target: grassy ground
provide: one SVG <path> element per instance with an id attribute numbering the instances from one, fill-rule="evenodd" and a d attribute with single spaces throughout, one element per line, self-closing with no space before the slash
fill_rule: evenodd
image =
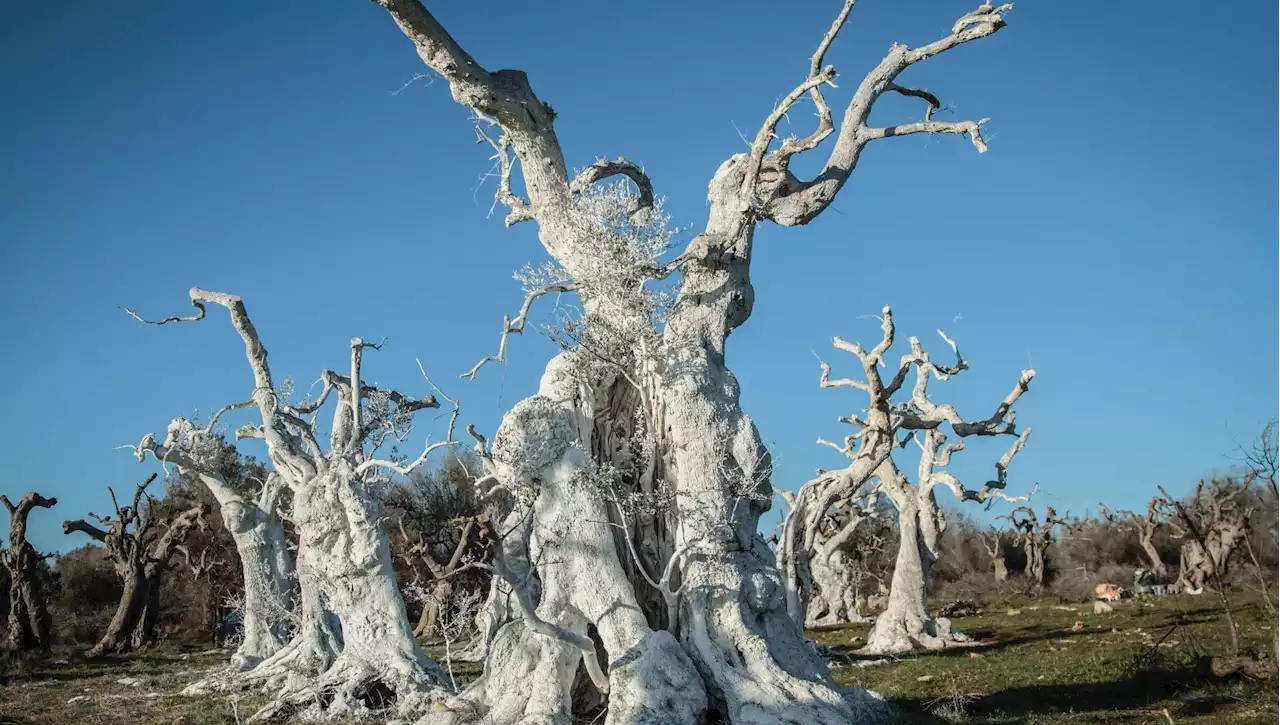
<path id="1" fill-rule="evenodd" d="M 1008 603 L 977 616 L 954 619 L 954 626 L 982 643 L 975 647 L 911 655 L 886 664 L 860 668 L 852 650 L 861 645 L 869 626 L 856 625 L 812 633 L 833 652 L 836 677 L 845 684 L 872 689 L 892 700 L 906 723 L 1025 723 L 1035 725 L 1078 723 L 1190 723 L 1277 723 L 1277 682 L 1258 682 L 1242 679 L 1218 680 L 1196 674 L 1195 663 L 1201 654 L 1230 654 L 1229 634 L 1217 598 L 1178 596 L 1146 602 L 1131 600 L 1113 604 L 1115 612 L 1095 616 L 1091 604 L 1057 604 L 1043 600 Z M 1234 606 L 1244 652 L 1270 650 L 1273 625 L 1257 604 L 1240 599 Z"/>
<path id="2" fill-rule="evenodd" d="M 1228 635 L 1216 600 L 1209 597 L 1173 597 L 1151 602 L 1125 601 L 1111 614 L 1094 615 L 1089 604 L 1056 605 L 1046 601 L 1011 602 L 981 615 L 954 620 L 957 627 L 983 642 L 977 647 L 907 656 L 888 663 L 862 667 L 853 652 L 868 632 L 864 624 L 811 633 L 830 650 L 837 676 L 843 683 L 875 690 L 895 703 L 901 723 L 924 724 L 967 723 L 1047 725 L 1093 723 L 1163 724 L 1272 723 L 1277 721 L 1276 683 L 1236 679 L 1220 681 L 1194 674 L 1194 662 L 1201 653 L 1229 653 Z M 178 690 L 226 658 L 226 654 L 169 648 L 117 660 L 88 661 L 63 651 L 36 665 L 0 658 L 0 725 L 210 725 L 243 721 L 264 701 L 257 695 L 182 698 Z M 1256 606 L 1242 599 L 1236 603 L 1244 650 L 1268 650 L 1274 624 Z M 477 675 L 478 665 L 464 663 L 454 668 L 460 684 Z M 442 662 L 444 653 L 432 651 Z"/>

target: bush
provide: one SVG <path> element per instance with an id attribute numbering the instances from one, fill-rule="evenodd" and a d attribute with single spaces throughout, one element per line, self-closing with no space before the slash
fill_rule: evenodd
<path id="1" fill-rule="evenodd" d="M 66 644 L 91 645 L 101 636 L 113 615 L 122 592 L 122 585 L 103 546 L 85 545 L 57 557 L 53 569 L 53 585 L 50 591 L 49 609 L 53 618 L 55 641 Z"/>

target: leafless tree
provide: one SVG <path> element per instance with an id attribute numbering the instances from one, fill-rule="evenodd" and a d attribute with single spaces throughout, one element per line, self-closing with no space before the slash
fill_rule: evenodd
<path id="1" fill-rule="evenodd" d="M 1004 550 L 1005 534 L 997 529 L 981 533 L 984 547 L 991 559 L 993 568 L 993 577 L 996 582 L 1005 582 L 1008 578 L 1008 570 Z"/>
<path id="2" fill-rule="evenodd" d="M 415 637 L 429 637 L 437 635 L 441 617 L 452 618 L 450 613 L 441 614 L 440 608 L 450 606 L 454 593 L 454 577 L 469 567 L 478 563 L 486 564 L 496 541 L 496 532 L 488 515 L 480 514 L 451 520 L 443 531 L 433 532 L 430 539 L 427 532 L 420 531 L 410 534 L 402 517 L 396 521 L 403 543 L 401 556 L 418 575 L 428 583 L 430 590 L 413 633 Z M 447 554 L 447 558 L 438 557 L 442 548 Z"/>
<path id="3" fill-rule="evenodd" d="M 15 504 L 6 496 L 0 494 L 0 501 L 10 515 L 9 548 L 0 552 L 0 564 L 7 570 L 9 578 L 9 607 L 7 619 L 6 639 L 8 646 L 20 651 L 33 651 L 48 652 L 51 644 L 51 621 L 40 577 L 40 564 L 53 554 L 39 554 L 26 537 L 29 516 L 33 508 L 50 508 L 57 504 L 57 499 L 43 496 L 35 492 L 29 492 Z"/>
<path id="4" fill-rule="evenodd" d="M 1275 507 L 1280 506 L 1280 494 L 1277 490 L 1277 470 L 1280 457 L 1276 437 L 1277 421 L 1273 420 L 1265 425 L 1260 434 L 1249 449 L 1239 446 L 1241 457 L 1247 469 L 1245 483 L 1250 486 L 1255 482 L 1261 481 L 1270 491 L 1270 501 L 1263 504 L 1262 509 L 1267 512 L 1265 519 L 1273 547 L 1278 524 Z M 1258 591 L 1261 600 L 1271 619 L 1275 621 L 1277 614 L 1277 604 L 1265 569 L 1260 561 L 1251 536 L 1247 532 L 1242 541 L 1255 577 L 1259 583 Z M 1273 660 L 1280 663 L 1280 627 L 1273 627 Z"/>
<path id="5" fill-rule="evenodd" d="M 1040 521 L 1031 507 L 1019 506 L 1003 518 L 1008 518 L 1017 534 L 1019 543 L 1023 548 L 1026 559 L 1024 573 L 1031 585 L 1038 590 L 1043 588 L 1048 582 L 1048 565 L 1047 552 L 1053 541 L 1054 527 L 1068 525 L 1067 519 L 1058 517 L 1056 510 L 1051 506 L 1047 506 L 1044 521 Z"/>
<path id="6" fill-rule="evenodd" d="M 235 430 L 237 439 L 254 438 L 265 441 L 274 476 L 293 494 L 290 517 L 299 535 L 297 570 L 300 592 L 295 636 L 289 643 L 242 675 L 242 680 L 268 684 L 275 697 L 258 716 L 303 707 L 333 717 L 391 705 L 407 712 L 423 706 L 424 698 L 444 684 L 443 675 L 414 639 L 394 573 L 380 493 L 390 472 L 406 475 L 427 461 L 432 452 L 454 444 L 452 434 L 459 410 L 454 402 L 445 439 L 427 445 L 415 460 L 377 457 L 385 441 L 406 439 L 414 413 L 441 405 L 433 394 L 416 398 L 368 384 L 361 378 L 364 353 L 381 345 L 351 338 L 349 376 L 325 369 L 321 374 L 322 389 L 315 399 L 295 402 L 276 387 L 266 349 L 239 296 L 193 288 L 188 293 L 196 314 L 151 322 L 128 310 L 140 322 L 159 325 L 203 320 L 208 303 L 225 308 L 244 347 L 254 383 L 250 399 L 222 409 L 254 409 L 258 420 Z M 326 449 L 319 444 L 318 414 L 331 396 L 336 398 Z M 178 422 L 178 434 L 190 429 Z M 138 455 L 149 447 L 145 438 Z"/>
<path id="7" fill-rule="evenodd" d="M 1147 559 L 1152 571 L 1161 582 L 1168 582 L 1168 570 L 1155 544 L 1155 537 L 1160 528 L 1165 522 L 1166 517 L 1161 510 L 1161 498 L 1155 497 L 1150 500 L 1146 514 L 1140 514 L 1127 510 L 1112 511 L 1103 504 L 1099 504 L 1102 516 L 1108 521 L 1129 526 L 1137 533 L 1140 547 Z"/>
<path id="8" fill-rule="evenodd" d="M 242 569 L 244 594 L 241 615 L 243 635 L 230 663 L 234 671 L 248 670 L 277 653 L 289 640 L 294 580 L 294 564 L 277 510 L 285 490 L 283 480 L 274 473 L 267 475 L 255 498 L 238 492 L 218 469 L 218 456 L 224 445 L 222 439 L 209 433 L 224 411 L 219 411 L 205 429 L 199 429 L 185 419 L 179 418 L 171 422 L 163 441 L 158 442 L 149 433 L 133 450 L 140 463 L 149 455 L 199 480 L 218 503 L 223 523 L 235 542 Z"/>
<path id="9" fill-rule="evenodd" d="M 1242 445 L 1237 446 L 1239 454 L 1237 458 L 1245 467 L 1252 482 L 1262 482 L 1271 491 L 1273 502 L 1280 494 L 1277 487 L 1277 473 L 1280 468 L 1280 450 L 1277 443 L 1277 420 L 1272 420 L 1265 425 L 1259 435 L 1247 449 Z"/>
<path id="10" fill-rule="evenodd" d="M 123 585 L 123 592 L 115 614 L 99 642 L 89 651 L 90 656 L 124 653 L 149 647 L 157 643 L 161 580 L 179 546 L 193 529 L 204 527 L 205 506 L 197 506 L 169 515 L 157 510 L 157 504 L 145 490 L 157 477 L 153 474 L 137 485 L 130 505 L 121 507 L 113 489 L 109 488 L 115 513 L 114 517 L 89 514 L 105 528 L 100 528 L 81 519 L 63 521 L 64 534 L 80 532 L 105 545 Z"/>
<path id="11" fill-rule="evenodd" d="M 1184 592 L 1199 592 L 1209 588 L 1221 588 L 1216 580 L 1226 575 L 1230 560 L 1247 535 L 1252 509 L 1242 503 L 1241 499 L 1248 489 L 1247 482 L 1226 478 L 1199 482 L 1194 492 L 1185 503 L 1173 498 L 1161 487 L 1162 498 L 1157 503 L 1175 537 L 1183 539 L 1180 554 L 1179 575 L 1174 588 Z"/>
<path id="12" fill-rule="evenodd" d="M 874 490 L 891 502 L 898 512 L 899 544 L 887 610 L 879 616 L 863 652 L 879 654 L 902 652 L 918 647 L 940 648 L 968 640 L 952 630 L 947 619 L 930 617 L 925 595 L 931 567 L 938 557 L 939 538 L 947 522 L 935 495 L 938 489 L 948 490 L 961 502 L 1025 501 L 1029 496 L 1012 497 L 1005 493 L 1008 467 L 1030 437 L 1031 429 L 1017 431 L 1013 406 L 1028 389 L 1035 370 L 1025 370 L 987 420 L 966 421 L 952 405 L 933 402 L 928 387 L 931 379 L 945 381 L 969 368 L 955 341 L 938 331 L 957 359 L 951 366 L 935 361 L 915 336 L 909 339 L 909 351 L 902 355 L 891 380 L 883 377 L 880 370 L 895 340 L 896 331 L 891 309 L 886 306 L 881 314 L 882 337 L 871 350 L 837 337 L 833 346 L 854 356 L 862 368 L 863 378 L 831 379 L 829 364 L 821 362 L 820 385 L 824 388 L 851 388 L 867 395 L 869 403 L 861 415 L 853 414 L 839 420 L 855 429 L 839 444 L 819 440 L 852 460 L 848 468 L 822 475 L 802 489 L 784 527 L 782 551 L 790 551 L 813 535 L 808 521 L 818 518 L 834 503 L 864 490 L 874 478 Z M 1012 436 L 1016 439 L 995 465 L 995 478 L 972 490 L 946 469 L 953 454 L 966 448 L 961 440 L 949 444 L 944 425 L 958 438 Z M 890 453 L 914 442 L 921 452 L 915 483 L 907 479 Z M 915 372 L 909 397 L 900 403 L 893 400 Z M 797 598 L 790 586 L 789 603 Z"/>

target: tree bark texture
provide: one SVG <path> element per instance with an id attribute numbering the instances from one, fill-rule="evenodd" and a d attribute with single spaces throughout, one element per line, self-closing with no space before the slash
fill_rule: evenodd
<path id="1" fill-rule="evenodd" d="M 45 557 L 39 554 L 26 538 L 28 518 L 33 508 L 50 508 L 57 504 L 57 498 L 47 498 L 35 492 L 28 492 L 16 505 L 6 496 L 0 496 L 0 501 L 10 515 L 8 549 L 0 552 L 0 562 L 9 574 L 8 609 L 5 640 L 8 646 L 19 651 L 48 652 L 50 648 L 52 623 L 47 607 L 40 575 L 41 563 Z"/>

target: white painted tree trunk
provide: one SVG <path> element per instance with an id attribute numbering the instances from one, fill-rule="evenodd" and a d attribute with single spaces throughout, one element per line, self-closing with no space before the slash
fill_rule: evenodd
<path id="1" fill-rule="evenodd" d="M 192 442 L 193 425 L 183 419 L 175 419 L 170 425 L 164 443 L 157 443 L 152 436 L 145 437 L 136 450 L 140 461 L 148 451 L 158 460 L 175 463 L 183 473 L 196 476 L 218 502 L 224 525 L 235 541 L 243 572 L 244 594 L 242 617 L 243 638 L 231 660 L 231 671 L 240 672 L 252 669 L 280 651 L 289 640 L 290 621 L 293 616 L 294 566 L 282 525 L 276 510 L 283 483 L 275 474 L 269 475 L 256 501 L 249 501 L 234 490 L 220 474 L 191 457 L 182 445 Z M 216 677 L 187 687 L 188 694 L 198 694 L 227 685 L 223 678 Z"/>
<path id="2" fill-rule="evenodd" d="M 772 553 L 757 531 L 760 514 L 768 510 L 772 498 L 770 457 L 751 419 L 741 411 L 738 382 L 725 365 L 724 346 L 729 333 L 749 317 L 755 296 L 748 274 L 755 224 L 745 223 L 739 195 L 748 157 L 738 154 L 720 167 L 709 186 L 710 213 L 706 231 L 691 243 L 681 291 L 664 329 L 664 368 L 661 382 L 664 446 L 670 458 L 669 478 L 676 483 L 679 520 L 676 545 L 692 547 L 683 569 L 680 639 L 705 679 L 716 705 L 732 723 L 841 725 L 878 719 L 883 713 L 883 700 L 871 693 L 843 688 L 833 680 L 828 666 L 787 611 L 786 591 Z"/>
<path id="3" fill-rule="evenodd" d="M 249 670 L 276 653 L 288 643 L 294 579 L 294 568 L 282 525 L 274 513 L 245 502 L 233 501 L 221 505 L 222 517 L 236 544 L 242 567 L 244 586 L 244 599 L 242 613 L 243 638 L 230 662 L 234 671 Z"/>
<path id="4" fill-rule="evenodd" d="M 811 596 L 807 609 L 806 622 L 808 626 L 823 626 L 866 621 L 858 602 L 858 590 L 848 561 L 843 551 L 831 552 L 829 560 L 820 554 L 810 560 L 809 567 L 816 590 Z"/>
<path id="5" fill-rule="evenodd" d="M 518 506 L 501 529 L 512 532 L 503 540 L 500 570 L 529 606 L 533 593 L 523 589 L 532 573 L 537 575 L 541 588 L 535 611 L 502 626 L 494 640 L 483 676 L 459 696 L 444 703 L 448 711 L 429 714 L 422 723 L 484 722 L 493 725 L 524 723 L 568 723 L 572 715 L 571 688 L 580 663 L 585 663 L 583 643 L 606 655 L 599 667 L 607 672 L 608 705 L 607 724 L 698 723 L 707 704 L 701 681 L 687 656 L 668 632 L 651 630 L 634 596 L 634 590 L 620 564 L 604 499 L 591 480 L 596 467 L 588 452 L 593 404 L 569 369 L 566 352 L 549 363 L 537 396 L 518 403 L 506 417 L 495 439 L 493 459 L 501 479 L 519 496 L 535 497 L 531 507 Z M 598 640 L 586 638 L 592 628 Z"/>
<path id="6" fill-rule="evenodd" d="M 893 654 L 907 652 L 917 648 L 938 649 L 967 642 L 968 638 L 952 631 L 950 621 L 945 618 L 934 618 L 930 616 L 927 603 L 927 585 L 929 572 L 934 557 L 926 543 L 927 525 L 922 525 L 922 516 L 929 516 L 910 491 L 898 502 L 899 544 L 887 607 L 876 619 L 875 625 L 862 652 L 868 654 Z"/>
<path id="7" fill-rule="evenodd" d="M 269 675 L 303 661 L 302 673 L 314 672 L 314 678 L 286 678 L 288 685 L 279 700 L 306 705 L 329 716 L 360 715 L 395 704 L 397 710 L 412 711 L 442 682 L 438 669 L 425 655 L 414 637 L 397 584 L 378 498 L 342 459 L 330 461 L 330 469 L 294 491 L 294 521 L 300 534 L 298 571 L 304 600 L 294 654 L 280 660 L 263 662 Z"/>
<path id="8" fill-rule="evenodd" d="M 803 182 L 788 171 L 792 156 L 811 151 L 837 130 L 820 89 L 835 76 L 822 59 L 853 7 L 849 0 L 820 42 L 807 78 L 770 112 L 750 149 L 723 164 L 710 184 L 707 228 L 670 264 L 629 255 L 596 220 L 581 218 L 577 204 L 595 182 L 621 175 L 636 183 L 635 212 L 654 208 L 653 185 L 639 166 L 624 159 L 598 161 L 571 179 L 554 129 L 555 111 L 534 94 L 527 76 L 518 70 L 488 71 L 459 44 L 417 0 L 378 0 L 415 46 L 421 59 L 447 79 L 454 99 L 480 114 L 479 136 L 498 152 L 498 201 L 509 209 L 508 224 L 537 220 L 540 240 L 571 284 L 550 284 L 531 292 L 519 316 L 505 321 L 499 352 L 486 360 L 504 360 L 507 334 L 523 331 L 530 302 L 550 290 L 579 291 L 586 314 L 586 333 L 617 330 L 592 315 L 592 295 L 642 288 L 646 281 L 682 271 L 679 297 L 666 316 L 660 344 L 645 336 L 613 335 L 629 352 L 607 349 L 603 360 L 640 379 L 665 484 L 674 487 L 675 513 L 640 536 L 638 558 L 678 562 L 679 579 L 678 626 L 679 642 L 700 673 L 713 707 L 730 723 L 844 725 L 878 719 L 886 710 L 879 696 L 840 687 L 791 614 L 774 556 L 756 530 L 771 498 L 770 459 L 750 418 L 741 411 L 737 381 L 725 364 L 725 340 L 751 313 L 754 294 L 748 273 L 755 225 L 764 219 L 788 226 L 810 222 L 831 203 L 871 140 L 918 133 L 963 133 L 985 151 L 979 123 L 934 121 L 883 128 L 867 126 L 873 104 L 887 90 L 907 92 L 892 81 L 914 63 L 998 31 L 1009 6 L 984 6 L 961 17 L 943 39 L 915 50 L 899 43 L 856 88 L 822 173 Z M 610 722 L 681 722 L 685 712 L 672 704 L 667 677 L 683 670 L 662 632 L 652 633 L 642 613 L 653 600 L 646 589 L 639 599 L 619 562 L 617 540 L 607 528 L 594 532 L 587 522 L 609 520 L 602 501 L 569 486 L 577 474 L 612 459 L 590 435 L 592 418 L 631 412 L 591 398 L 605 376 L 581 367 L 574 386 L 557 384 L 554 364 L 543 381 L 542 396 L 525 401 L 508 415 L 502 426 L 521 446 L 494 445 L 497 464 L 522 468 L 502 481 L 532 491 L 530 550 L 544 589 L 535 614 L 525 604 L 526 619 L 499 632 L 483 679 L 441 720 L 454 721 L 486 713 L 489 722 L 564 722 L 583 629 L 592 622 L 610 661 Z M 803 96 L 812 98 L 819 111 L 819 128 L 806 138 L 788 138 L 769 151 L 786 110 Z M 512 189 L 510 149 L 519 157 L 526 201 Z M 633 668 L 645 671 L 638 689 L 616 679 Z M 578 576 L 573 592 L 561 578 L 566 570 Z M 488 136 L 486 123 L 501 128 L 497 139 Z M 560 630 L 555 637 L 546 634 L 548 621 Z M 941 105 L 931 94 L 924 94 L 932 109 Z M 578 422 L 566 422 L 552 408 Z M 553 524 L 563 518 L 564 534 Z"/>
<path id="9" fill-rule="evenodd" d="M 519 610 L 512 601 L 513 595 L 510 586 L 498 576 L 493 576 L 490 581 L 490 588 L 486 598 L 475 618 L 476 635 L 474 641 L 460 652 L 454 655 L 455 660 L 467 662 L 483 662 L 488 658 L 491 646 L 501 628 L 510 621 L 519 617 Z"/>

